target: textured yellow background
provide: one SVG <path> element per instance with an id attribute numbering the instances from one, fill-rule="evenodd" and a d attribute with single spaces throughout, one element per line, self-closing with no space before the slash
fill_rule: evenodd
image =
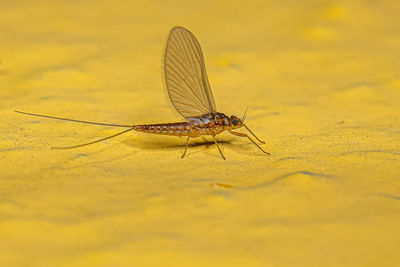
<path id="1" fill-rule="evenodd" d="M 10 1 L 0 1 L 0 266 L 399 266 L 400 222 L 400 1 L 196 1 Z M 199 39 L 204 51 L 209 76 L 219 111 L 240 116 L 249 107 L 247 123 L 266 143 L 263 147 L 272 154 L 267 158 L 250 142 L 225 133 L 218 137 L 227 160 L 223 161 L 211 139 L 193 141 L 185 159 L 179 159 L 186 141 L 175 137 L 151 136 L 133 132 L 106 142 L 73 150 L 51 150 L 50 146 L 66 146 L 90 141 L 116 133 L 119 129 L 35 118 L 13 113 L 14 109 L 87 120 L 131 124 L 181 121 L 168 99 L 162 85 L 161 58 L 168 31 L 175 25 L 187 26 Z"/>

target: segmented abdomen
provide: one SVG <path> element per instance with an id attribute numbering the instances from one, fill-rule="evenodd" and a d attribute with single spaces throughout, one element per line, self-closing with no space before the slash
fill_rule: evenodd
<path id="1" fill-rule="evenodd" d="M 190 135 L 192 129 L 190 123 L 186 122 L 181 122 L 183 123 L 169 123 L 161 124 L 139 125 L 135 125 L 134 128 L 137 131 L 156 134 L 170 135 L 181 136 L 186 136 Z"/>
<path id="2" fill-rule="evenodd" d="M 230 127 L 229 122 L 229 117 L 222 113 L 210 113 L 208 114 L 203 114 L 202 116 L 193 118 L 189 118 L 187 122 L 171 123 L 157 124 L 141 125 L 137 125 L 133 126 L 136 131 L 148 133 L 168 135 L 198 137 L 204 135 L 216 135 L 224 131 L 228 127 Z"/>

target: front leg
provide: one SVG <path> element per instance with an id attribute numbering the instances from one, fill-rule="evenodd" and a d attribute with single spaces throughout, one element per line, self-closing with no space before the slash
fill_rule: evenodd
<path id="1" fill-rule="evenodd" d="M 243 125 L 256 139 L 258 141 L 263 144 L 265 144 L 265 142 L 259 139 L 247 126 L 243 123 Z"/>
<path id="2" fill-rule="evenodd" d="M 246 134 L 238 132 L 228 131 L 232 134 L 240 137 L 246 137 L 255 145 L 263 152 L 267 155 L 269 155 L 271 154 L 265 151 L 253 140 Z"/>

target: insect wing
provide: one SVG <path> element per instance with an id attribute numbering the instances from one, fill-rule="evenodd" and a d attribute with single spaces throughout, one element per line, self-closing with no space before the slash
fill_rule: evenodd
<path id="1" fill-rule="evenodd" d="M 196 117 L 206 113 L 216 112 L 216 108 L 214 99 L 206 72 L 204 59 L 200 45 L 195 36 L 188 30 L 182 27 L 174 27 L 171 31 L 168 38 L 164 58 L 164 64 L 165 82 L 170 99 L 175 108 L 183 117 L 187 118 Z"/>

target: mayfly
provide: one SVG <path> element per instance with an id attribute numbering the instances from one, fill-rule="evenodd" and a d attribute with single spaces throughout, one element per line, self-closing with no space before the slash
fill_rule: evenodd
<path id="1" fill-rule="evenodd" d="M 66 147 L 57 147 L 61 149 L 77 148 L 107 140 L 133 130 L 147 133 L 178 136 L 187 136 L 185 149 L 181 157 L 185 156 L 189 143 L 189 139 L 209 135 L 212 137 L 223 159 L 225 159 L 216 139 L 216 135 L 220 134 L 225 130 L 234 135 L 247 138 L 263 152 L 268 155 L 251 137 L 244 133 L 237 132 L 232 130 L 244 127 L 251 133 L 258 142 L 263 143 L 244 123 L 246 112 L 241 119 L 233 115 L 230 117 L 222 113 L 217 112 L 216 106 L 210 85 L 207 76 L 204 59 L 200 45 L 197 39 L 190 31 L 185 28 L 177 26 L 172 29 L 169 34 L 165 50 L 163 64 L 165 81 L 169 97 L 177 112 L 181 114 L 186 120 L 185 122 L 155 124 L 143 125 L 124 125 L 93 122 L 63 118 L 45 115 L 16 111 L 23 114 L 35 116 L 69 121 L 90 124 L 128 128 L 128 129 L 108 137 L 87 143 Z"/>

